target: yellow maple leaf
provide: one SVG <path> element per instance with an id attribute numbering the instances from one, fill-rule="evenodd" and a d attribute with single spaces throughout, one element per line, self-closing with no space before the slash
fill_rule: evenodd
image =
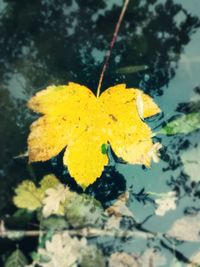
<path id="1" fill-rule="evenodd" d="M 71 82 L 67 85 L 59 86 L 50 86 L 46 89 L 39 92 L 29 101 L 28 106 L 35 111 L 44 115 L 32 124 L 28 142 L 29 158 L 30 162 L 41 161 L 45 161 L 57 155 L 60 151 L 66 147 L 63 160 L 64 164 L 68 166 L 70 174 L 82 187 L 86 187 L 91 184 L 100 176 L 104 168 L 108 163 L 108 157 L 106 153 L 102 153 L 102 145 L 109 142 L 116 155 L 129 163 L 150 166 L 151 160 L 152 141 L 152 130 L 140 119 L 136 101 L 138 94 L 140 94 L 140 102 L 143 101 L 142 106 L 143 117 L 146 118 L 154 115 L 160 112 L 159 108 L 150 97 L 138 89 L 127 89 L 125 84 L 117 85 L 109 88 L 97 98 L 87 87 Z"/>

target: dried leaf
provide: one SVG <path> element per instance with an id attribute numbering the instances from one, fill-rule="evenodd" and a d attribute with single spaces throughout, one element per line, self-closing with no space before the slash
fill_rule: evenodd
<path id="1" fill-rule="evenodd" d="M 176 208 L 176 202 L 177 200 L 176 193 L 172 191 L 170 191 L 158 199 L 155 200 L 155 202 L 158 206 L 156 210 L 155 209 L 155 214 L 159 216 L 164 216 L 166 212 L 168 212 L 170 210 L 175 210 Z"/>
<path id="2" fill-rule="evenodd" d="M 140 266 L 135 258 L 129 254 L 128 254 L 124 252 L 117 252 L 113 254 L 112 254 L 110 258 L 109 259 L 109 267 L 140 267 Z M 145 266 L 149 266 L 147 265 L 142 265 Z"/>
<path id="3" fill-rule="evenodd" d="M 58 184 L 56 188 L 51 188 L 46 190 L 45 195 L 46 195 L 42 202 L 43 204 L 43 209 L 42 211 L 45 218 L 51 215 L 52 214 L 60 214 L 59 211 L 60 205 L 65 202 L 66 196 L 69 190 L 62 185 L 62 184 Z M 63 213 L 64 215 L 64 212 Z"/>
<path id="4" fill-rule="evenodd" d="M 120 227 L 121 217 L 117 217 L 113 215 L 110 217 L 109 217 L 104 226 L 104 229 L 108 230 L 111 229 L 119 229 Z"/>
<path id="5" fill-rule="evenodd" d="M 120 218 L 123 216 L 132 217 L 133 219 L 134 215 L 133 214 L 126 205 L 129 198 L 129 193 L 127 192 L 123 193 L 125 194 L 120 195 L 115 203 L 106 210 L 109 215 L 113 215 Z"/>
<path id="6" fill-rule="evenodd" d="M 148 153 L 152 148 L 152 131 L 139 117 L 136 104 L 136 97 L 140 90 L 136 89 L 126 89 L 125 85 L 117 85 L 108 89 L 97 98 L 88 88 L 74 83 L 69 83 L 68 85 L 60 86 L 49 86 L 47 89 L 37 93 L 29 102 L 29 108 L 44 115 L 31 125 L 31 132 L 28 139 L 29 158 L 30 162 L 41 161 L 45 161 L 57 155 L 67 146 L 63 161 L 68 167 L 71 176 L 84 188 L 93 183 L 100 176 L 104 168 L 108 163 L 108 158 L 107 154 L 102 153 L 102 144 L 110 143 L 112 148 L 118 157 L 132 164 L 143 164 L 150 167 L 151 157 Z M 144 104 L 144 118 L 152 116 L 160 112 L 158 107 L 149 96 L 141 92 L 141 96 Z"/>
<path id="7" fill-rule="evenodd" d="M 38 188 L 36 187 L 34 183 L 28 180 L 23 181 L 15 190 L 16 196 L 14 196 L 13 201 L 15 205 L 19 208 L 23 208 L 32 211 L 42 206 L 42 201 L 45 195 L 45 192 L 48 188 L 53 187 L 59 183 L 58 179 L 52 174 L 51 174 L 44 176 L 44 177 L 40 183 L 40 187 Z"/>
<path id="8" fill-rule="evenodd" d="M 53 267 L 57 266 L 62 267 L 70 267 L 75 266 L 77 265 L 72 265 L 77 263 L 81 257 L 81 253 L 82 249 L 86 246 L 87 242 L 85 238 L 83 238 L 79 240 L 76 238 L 72 238 L 66 233 L 62 234 L 60 233 L 53 236 L 51 241 L 47 241 L 44 249 L 39 249 L 38 251 L 41 257 L 41 258 L 50 259 L 46 262 L 42 262 L 42 261 L 38 262 L 39 266 L 44 267 Z"/>
<path id="9" fill-rule="evenodd" d="M 179 240 L 194 242 L 199 242 L 200 240 L 200 223 L 199 225 L 200 217 L 200 213 L 196 213 L 198 214 L 191 214 L 185 215 L 181 218 L 175 221 L 171 228 L 168 232 L 168 235 Z"/>
<path id="10" fill-rule="evenodd" d="M 192 113 L 191 113 L 184 115 L 181 116 L 176 119 L 172 120 L 171 122 L 167 123 L 167 125 L 162 128 L 158 133 L 163 134 L 172 135 L 180 133 L 188 134 L 198 129 L 200 129 L 200 113 L 198 112 L 194 112 Z"/>
<path id="11" fill-rule="evenodd" d="M 140 264 L 141 267 L 146 266 L 154 266 L 152 267 L 166 266 L 166 259 L 164 255 L 163 255 L 158 251 L 156 249 L 150 248 L 151 249 L 147 249 L 140 258 L 139 260 Z"/>

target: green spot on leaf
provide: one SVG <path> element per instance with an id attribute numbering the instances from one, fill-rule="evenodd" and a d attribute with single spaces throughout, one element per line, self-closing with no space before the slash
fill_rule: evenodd
<path id="1" fill-rule="evenodd" d="M 107 154 L 108 145 L 104 143 L 103 145 L 102 143 L 101 150 L 102 154 Z"/>

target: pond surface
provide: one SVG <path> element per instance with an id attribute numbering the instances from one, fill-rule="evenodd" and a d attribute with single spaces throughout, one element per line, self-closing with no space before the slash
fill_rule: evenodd
<path id="1" fill-rule="evenodd" d="M 1 153 L 0 162 L 0 215 L 4 218 L 15 211 L 12 199 L 16 185 L 26 178 L 37 180 L 47 173 L 54 173 L 64 181 L 70 184 L 72 189 L 80 191 L 63 166 L 59 157 L 43 164 L 38 163 L 30 167 L 26 159 L 17 159 L 14 157 L 27 150 L 26 142 L 30 124 L 37 118 L 26 106 L 27 101 L 36 92 L 51 84 L 65 84 L 69 81 L 87 85 L 95 94 L 105 55 L 112 37 L 115 25 L 121 9 L 122 1 L 118 0 L 100 0 L 96 1 L 86 0 L 0 0 L 0 149 Z M 200 104 L 200 54 L 199 50 L 200 38 L 200 0 L 131 0 L 129 5 L 116 42 L 102 86 L 102 91 L 115 84 L 126 83 L 128 87 L 140 88 L 152 96 L 164 113 L 147 123 L 157 132 L 161 125 L 175 115 L 199 110 Z M 144 222 L 141 226 L 148 231 L 166 233 L 177 219 L 183 217 L 187 212 L 197 216 L 200 209 L 200 152 L 199 131 L 187 135 L 165 136 L 157 134 L 156 139 L 162 143 L 161 159 L 158 164 L 153 164 L 150 169 L 121 163 L 116 160 L 111 162 L 111 167 L 107 170 L 110 178 L 100 179 L 86 191 L 100 199 L 103 204 L 115 199 L 123 192 L 128 190 L 130 194 L 129 207 L 138 223 Z M 159 266 L 169 266 L 175 254 L 184 266 L 185 258 L 190 258 L 200 247 L 199 242 L 179 242 L 175 247 L 169 243 L 164 244 L 158 239 L 111 240 L 99 238 L 95 242 L 106 251 L 107 247 L 114 251 L 120 250 L 137 254 L 143 252 L 148 248 L 156 248 L 166 258 L 166 262 Z M 179 198 L 177 202 L 176 210 L 170 211 L 163 216 L 155 216 L 155 204 L 151 201 L 137 201 L 133 196 L 143 189 L 147 192 L 162 193 L 174 190 Z M 144 66 L 148 66 L 145 70 L 128 74 L 118 72 L 117 69 L 129 66 Z M 1 254 L 14 249 L 15 243 L 2 241 L 0 249 Z"/>

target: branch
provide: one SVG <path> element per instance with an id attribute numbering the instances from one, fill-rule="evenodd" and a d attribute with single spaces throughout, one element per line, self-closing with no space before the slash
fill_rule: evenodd
<path id="1" fill-rule="evenodd" d="M 102 236 L 107 236 L 119 238 L 145 238 L 143 239 L 150 238 L 154 238 L 158 235 L 152 233 L 144 232 L 136 231 L 138 230 L 133 231 L 127 230 L 129 231 L 110 229 L 104 229 L 92 228 L 88 227 L 88 228 L 75 229 L 63 230 L 55 230 L 55 233 L 65 233 L 65 232 L 71 236 L 78 236 L 82 237 L 91 238 Z M 28 231 L 20 230 L 9 230 L 5 229 L 2 231 L 1 229 L 0 234 L 0 238 L 20 239 L 24 237 L 36 237 L 42 234 L 46 234 L 49 230 L 26 230 Z"/>

